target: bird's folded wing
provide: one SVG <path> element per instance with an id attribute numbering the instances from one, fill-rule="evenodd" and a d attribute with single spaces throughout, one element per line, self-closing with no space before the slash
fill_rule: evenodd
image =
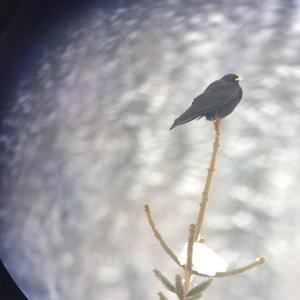
<path id="1" fill-rule="evenodd" d="M 228 103 L 235 100 L 238 96 L 239 90 L 232 91 L 232 89 L 227 89 L 227 88 L 220 91 L 209 91 L 199 95 L 199 96 L 194 99 L 192 105 L 188 108 L 190 109 L 187 110 L 192 111 L 196 114 L 204 114 L 217 110 L 222 107 Z"/>

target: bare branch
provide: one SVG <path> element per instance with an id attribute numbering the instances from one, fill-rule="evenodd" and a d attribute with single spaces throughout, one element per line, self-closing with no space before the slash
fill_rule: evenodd
<path id="1" fill-rule="evenodd" d="M 264 264 L 266 260 L 265 257 L 260 257 L 255 260 L 255 261 L 248 264 L 244 266 L 224 272 L 219 272 L 217 273 L 213 276 L 201 273 L 198 272 L 193 270 L 192 273 L 192 274 L 203 277 L 207 277 L 218 278 L 225 277 L 242 273 L 260 265 Z"/>
<path id="2" fill-rule="evenodd" d="M 229 271 L 224 272 L 220 272 L 216 273 L 215 277 L 224 277 L 239 274 L 244 272 L 248 270 L 258 266 L 264 264 L 266 260 L 265 257 L 259 257 L 253 262 L 244 266 L 240 267 L 237 268 Z"/>
<path id="3" fill-rule="evenodd" d="M 196 240 L 200 237 L 201 229 L 203 223 L 208 197 L 209 192 L 213 175 L 215 168 L 216 159 L 219 146 L 220 132 L 220 119 L 216 118 L 213 122 L 215 130 L 215 138 L 210 163 L 206 180 L 200 203 L 200 208 L 196 224 L 195 236 L 195 240 Z"/>
<path id="4" fill-rule="evenodd" d="M 150 207 L 147 203 L 144 205 L 145 212 L 150 226 L 154 234 L 154 235 L 158 240 L 162 247 L 165 251 L 173 260 L 176 264 L 182 268 L 184 268 L 179 261 L 178 257 L 176 255 L 170 248 L 166 243 L 157 229 L 154 223 L 151 212 Z"/>

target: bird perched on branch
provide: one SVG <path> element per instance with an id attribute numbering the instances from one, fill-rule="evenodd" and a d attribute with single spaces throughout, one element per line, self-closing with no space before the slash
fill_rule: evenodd
<path id="1" fill-rule="evenodd" d="M 204 92 L 194 99 L 190 107 L 176 119 L 170 128 L 170 130 L 176 127 L 176 126 L 184 124 L 191 121 L 195 119 L 199 119 L 205 117 L 209 120 L 214 120 L 217 118 L 221 119 L 225 117 L 231 113 L 240 101 L 242 97 L 242 89 L 239 84 L 239 81 L 243 79 L 242 77 L 235 74 L 227 74 L 220 79 L 210 84 L 204 91 Z"/>

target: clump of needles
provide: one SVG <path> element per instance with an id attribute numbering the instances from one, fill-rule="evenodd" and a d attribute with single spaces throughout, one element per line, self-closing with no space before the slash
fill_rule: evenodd
<path id="1" fill-rule="evenodd" d="M 187 241 L 187 250 L 184 264 L 183 262 L 167 244 L 157 228 L 154 222 L 149 204 L 145 203 L 144 207 L 147 219 L 154 235 L 167 255 L 176 263 L 182 272 L 175 275 L 175 279 L 172 281 L 168 279 L 160 270 L 156 269 L 153 270 L 154 274 L 167 290 L 177 296 L 179 300 L 194 300 L 202 298 L 203 293 L 212 283 L 215 279 L 234 275 L 242 273 L 265 263 L 265 257 L 260 257 L 248 264 L 229 270 L 222 272 L 217 272 L 213 275 L 198 272 L 194 267 L 194 263 L 193 257 L 195 254 L 195 243 L 203 243 L 201 232 L 204 220 L 209 193 L 215 168 L 216 160 L 219 146 L 220 134 L 220 119 L 215 117 L 212 121 L 215 131 L 215 135 L 211 157 L 207 175 L 199 206 L 199 210 L 196 222 L 191 224 L 190 223 Z M 191 287 L 191 280 L 193 275 L 204 278 L 205 280 Z M 158 295 L 160 300 L 167 300 L 168 298 L 163 292 L 159 292 Z"/>

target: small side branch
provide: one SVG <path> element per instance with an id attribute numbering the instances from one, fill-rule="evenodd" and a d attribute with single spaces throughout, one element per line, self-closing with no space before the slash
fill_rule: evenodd
<path id="1" fill-rule="evenodd" d="M 209 276 L 206 274 L 200 273 L 196 271 L 193 270 L 192 273 L 194 275 L 205 277 L 220 278 L 234 275 L 238 274 L 243 273 L 253 268 L 264 264 L 266 260 L 265 257 L 260 257 L 255 260 L 255 261 L 248 264 L 244 266 L 240 267 L 224 272 L 219 272 L 217 273 L 213 276 Z"/>
<path id="2" fill-rule="evenodd" d="M 255 267 L 259 266 L 264 264 L 266 260 L 265 257 L 259 257 L 253 262 L 244 266 L 240 267 L 237 268 L 226 272 L 220 272 L 216 273 L 215 277 L 224 277 L 239 274 L 244 272 Z"/>
<path id="3" fill-rule="evenodd" d="M 173 260 L 176 264 L 182 268 L 184 268 L 179 261 L 178 257 L 176 255 L 170 248 L 166 243 L 157 229 L 154 223 L 151 212 L 150 207 L 147 203 L 144 205 L 144 209 L 150 226 L 154 234 L 154 235 L 158 240 L 162 247 L 165 251 Z"/>
<path id="4" fill-rule="evenodd" d="M 200 203 L 200 207 L 198 216 L 196 224 L 195 236 L 195 240 L 198 240 L 200 237 L 201 230 L 204 218 L 208 197 L 209 192 L 213 175 L 215 168 L 216 159 L 219 146 L 220 132 L 220 119 L 216 118 L 218 119 L 213 120 L 213 122 L 215 130 L 215 138 L 210 163 L 206 180 Z"/>

